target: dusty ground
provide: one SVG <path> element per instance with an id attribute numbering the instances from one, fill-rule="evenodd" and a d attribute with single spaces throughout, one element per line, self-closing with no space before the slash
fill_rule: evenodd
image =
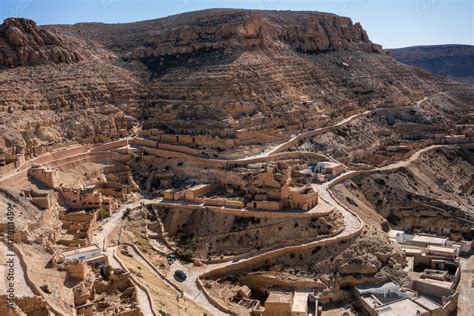
<path id="1" fill-rule="evenodd" d="M 62 171 L 58 171 L 58 176 L 64 186 L 74 188 L 79 188 L 85 184 L 92 184 L 100 181 L 100 179 L 103 179 L 103 170 L 105 166 L 104 164 L 96 163 L 85 163 L 73 168 Z"/>
<path id="2" fill-rule="evenodd" d="M 469 259 L 463 258 L 461 260 L 461 275 L 458 287 L 459 292 L 458 305 L 458 309 L 457 311 L 459 316 L 465 316 L 472 315 L 472 311 L 474 310 L 474 300 L 473 302 L 474 294 L 474 255 L 471 255 Z"/>
<path id="3" fill-rule="evenodd" d="M 22 243 L 21 248 L 25 255 L 25 259 L 28 264 L 28 268 L 30 272 L 30 277 L 38 286 L 47 285 L 52 294 L 46 294 L 48 299 L 68 313 L 73 313 L 74 307 L 74 300 L 72 288 L 76 283 L 74 282 L 65 282 L 66 278 L 66 272 L 59 271 L 55 268 L 51 268 L 48 264 L 51 259 L 51 255 L 44 251 L 44 250 L 41 246 L 34 244 L 28 245 Z"/>
<path id="4" fill-rule="evenodd" d="M 461 150 L 449 148 L 435 148 L 424 153 L 417 159 L 407 165 L 391 171 L 381 171 L 370 174 L 362 174 L 335 186 L 334 191 L 347 206 L 357 211 L 364 221 L 372 225 L 380 227 L 387 220 L 391 227 L 406 230 L 431 231 L 425 229 L 432 227 L 433 232 L 440 233 L 449 230 L 456 233 L 464 233 L 469 238 L 469 227 L 472 227 L 474 216 L 472 193 L 472 178 L 474 174 L 474 167 L 469 161 L 469 154 Z"/>
<path id="5" fill-rule="evenodd" d="M 117 253 L 119 257 L 126 266 L 128 270 L 147 286 L 151 290 L 155 304 L 159 311 L 163 311 L 172 315 L 183 315 L 181 316 L 190 315 L 210 315 L 209 312 L 204 309 L 199 305 L 187 299 L 181 297 L 176 292 L 168 286 L 158 277 L 153 273 L 152 273 L 142 264 L 138 261 L 122 254 L 121 254 L 120 249 Z"/>
<path id="6" fill-rule="evenodd" d="M 121 238 L 121 242 L 131 243 L 138 247 L 140 250 L 158 269 L 162 269 L 166 270 L 168 267 L 168 263 L 166 257 L 161 254 L 154 249 L 152 244 L 147 237 L 146 221 L 145 214 L 146 211 L 142 210 L 137 210 L 132 212 L 128 219 L 125 223 L 124 228 L 122 232 Z"/>

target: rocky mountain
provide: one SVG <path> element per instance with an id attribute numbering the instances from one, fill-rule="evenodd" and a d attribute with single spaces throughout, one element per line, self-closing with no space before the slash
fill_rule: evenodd
<path id="1" fill-rule="evenodd" d="M 72 63 L 84 59 L 80 47 L 69 41 L 64 39 L 49 31 L 39 27 L 34 21 L 28 19 L 18 18 L 8 18 L 0 27 L 0 67 L 23 66 L 50 63 Z"/>
<path id="2" fill-rule="evenodd" d="M 143 108 L 144 128 L 158 128 L 180 134 L 192 133 L 196 134 L 209 133 L 218 134 L 222 132 L 249 128 L 269 131 L 261 136 L 278 137 L 279 132 L 275 133 L 279 126 L 303 126 L 305 121 L 314 122 L 324 120 L 324 114 L 335 112 L 343 113 L 385 102 L 394 95 L 402 95 L 405 101 L 419 98 L 421 91 L 429 90 L 439 79 L 413 68 L 403 66 L 382 52 L 380 46 L 372 43 L 361 26 L 347 18 L 325 13 L 313 12 L 286 12 L 215 9 L 183 14 L 156 20 L 124 24 L 106 24 L 90 23 L 67 26 L 51 26 L 47 28 L 93 43 L 99 43 L 129 64 L 145 65 L 148 91 Z"/>
<path id="3" fill-rule="evenodd" d="M 122 24 L 84 23 L 38 27 L 33 21 L 25 19 L 7 19 L 1 27 L 3 42 L 1 51 L 6 69 L 0 72 L 0 103 L 4 118 L 1 146 L 9 156 L 25 153 L 30 156 L 48 144 L 70 141 L 99 141 L 124 135 L 137 120 L 147 129 L 156 128 L 175 134 L 190 134 L 234 139 L 239 132 L 258 136 L 260 142 L 270 142 L 283 137 L 292 130 L 320 125 L 335 116 L 341 116 L 382 104 L 408 104 L 436 92 L 449 91 L 452 97 L 444 107 L 454 101 L 458 109 L 468 108 L 470 88 L 449 83 L 416 68 L 402 65 L 382 51 L 380 46 L 371 42 L 362 27 L 348 18 L 326 13 L 216 9 L 187 13 L 155 20 Z"/>
<path id="4" fill-rule="evenodd" d="M 434 45 L 432 46 L 418 46 L 386 50 L 391 54 L 399 61 L 406 64 L 424 69 L 432 73 L 446 77 L 461 82 L 474 83 L 474 46 L 468 45 Z"/>
<path id="5" fill-rule="evenodd" d="M 28 271 L 41 271 L 52 258 L 39 237 L 52 236 L 47 245 L 57 249 L 54 238 L 68 246 L 84 233 L 93 243 L 112 245 L 118 232 L 134 247 L 117 248 L 117 252 L 150 287 L 158 301 L 149 305 L 164 306 L 175 301 L 174 285 L 168 288 L 157 268 L 176 280 L 176 268 L 187 274 L 185 294 L 212 311 L 216 308 L 205 298 L 211 295 L 236 306 L 234 286 L 263 283 L 259 301 L 273 284 L 284 287 L 322 288 L 325 300 L 345 297 L 341 290 L 353 285 L 394 281 L 402 285 L 410 284 L 402 249 L 389 240 L 386 233 L 391 227 L 412 232 L 450 233 L 454 240 L 472 239 L 472 141 L 474 121 L 474 86 L 454 81 L 399 62 L 371 40 L 358 22 L 329 13 L 224 9 L 212 9 L 141 22 L 118 24 L 88 23 L 40 26 L 28 19 L 8 18 L 0 27 L 0 182 L 55 214 L 66 212 L 107 204 L 112 218 L 84 232 L 76 224 L 58 216 L 57 231 L 47 226 L 48 216 L 35 223 L 39 210 L 18 219 L 50 229 L 40 236 L 25 233 L 26 251 L 44 259 L 27 259 L 42 268 Z M 46 297 L 69 311 L 73 305 L 82 308 L 96 285 L 105 292 L 106 284 L 90 282 L 90 294 L 72 296 L 71 287 L 56 288 Z M 195 263 L 173 265 L 170 254 Z M 61 285 L 58 268 L 48 270 L 56 278 L 49 285 Z M 115 200 L 93 202 L 98 192 Z M 120 310 L 97 298 L 97 307 Z M 453 50 L 453 58 L 469 58 Z M 142 260 L 134 261 L 143 254 L 154 264 Z M 71 192 L 73 208 L 65 202 Z M 126 219 L 123 236 L 119 220 Z M 195 295 L 206 288 L 211 294 Z M 198 280 L 207 282 L 200 289 Z M 113 204 L 121 209 L 114 213 Z"/>

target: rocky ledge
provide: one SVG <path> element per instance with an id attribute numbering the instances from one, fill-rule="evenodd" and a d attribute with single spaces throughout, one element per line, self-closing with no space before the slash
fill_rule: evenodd
<path id="1" fill-rule="evenodd" d="M 23 18 L 7 18 L 0 27 L 0 67 L 11 67 L 32 65 L 50 63 L 69 63 L 76 62 L 83 59 L 82 54 L 75 50 L 70 42 L 56 35 L 52 32 L 39 27 L 34 21 Z"/>
<path id="2" fill-rule="evenodd" d="M 139 57 L 160 56 L 178 54 L 188 54 L 203 50 L 216 49 L 282 47 L 288 46 L 302 53 L 313 53 L 349 49 L 363 50 L 370 52 L 381 52 L 381 46 L 372 43 L 359 23 L 353 24 L 350 18 L 325 13 L 309 12 L 258 11 L 217 9 L 195 12 L 176 16 L 161 20 L 158 27 L 154 33 L 145 35 L 146 41 L 143 46 L 135 49 L 133 53 Z M 168 19 L 178 23 L 180 27 L 168 27 Z"/>

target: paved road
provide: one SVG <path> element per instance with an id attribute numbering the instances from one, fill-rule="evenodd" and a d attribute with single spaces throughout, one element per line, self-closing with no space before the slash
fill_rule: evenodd
<path id="1" fill-rule="evenodd" d="M 184 292 L 184 296 L 188 299 L 197 303 L 206 309 L 214 315 L 225 315 L 211 303 L 207 299 L 201 292 L 197 287 L 195 281 L 196 279 L 192 280 L 192 275 L 190 272 L 186 281 L 179 284 L 179 286 Z M 144 266 L 152 273 L 163 280 L 168 286 L 168 281 L 163 279 L 146 260 L 144 260 L 132 247 L 128 247 L 128 252 L 133 255 L 133 258 L 139 262 Z M 170 271 L 168 278 L 172 281 L 173 277 L 176 266 L 174 266 Z M 174 288 L 170 286 L 171 290 L 175 290 Z M 187 268 L 183 270 L 188 270 Z"/>
<path id="2" fill-rule="evenodd" d="M 122 206 L 110 217 L 105 220 L 105 222 L 102 222 L 102 230 L 96 232 L 93 237 L 93 243 L 97 243 L 104 251 L 105 249 L 103 248 L 105 239 L 108 237 L 121 221 L 123 214 L 127 208 L 133 209 L 140 206 L 142 200 L 137 200 L 139 201 L 134 201 L 127 203 Z"/>

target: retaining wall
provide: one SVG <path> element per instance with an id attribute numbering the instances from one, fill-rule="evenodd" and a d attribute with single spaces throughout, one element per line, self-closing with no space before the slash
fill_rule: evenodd
<path id="1" fill-rule="evenodd" d="M 41 289 L 31 280 L 28 267 L 26 263 L 24 255 L 21 249 L 15 244 L 13 244 L 13 249 L 16 255 L 19 259 L 21 265 L 24 272 L 24 278 L 26 283 L 30 288 L 34 294 L 40 296 L 45 299 L 48 306 L 52 311 L 55 315 L 59 315 L 64 316 L 66 315 L 63 310 L 50 301 Z M 7 244 L 6 240 L 2 236 L 1 241 Z"/>
<path id="2" fill-rule="evenodd" d="M 311 152 L 289 152 L 274 154 L 270 156 L 264 156 L 251 158 L 233 159 L 217 159 L 200 157 L 185 153 L 168 150 L 145 147 L 143 149 L 147 154 L 163 158 L 183 158 L 206 166 L 215 167 L 224 167 L 236 165 L 245 165 L 257 163 L 261 163 L 279 160 L 294 159 L 312 159 L 321 161 L 334 160 L 325 155 Z"/>
<path id="3" fill-rule="evenodd" d="M 201 275 L 200 278 L 211 278 L 228 274 L 233 274 L 249 270 L 255 266 L 260 265 L 266 261 L 282 255 L 288 252 L 295 251 L 302 251 L 313 248 L 318 246 L 322 246 L 350 239 L 360 234 L 362 227 L 361 225 L 360 229 L 343 236 L 337 237 L 344 229 L 344 227 L 338 232 L 336 232 L 336 237 L 330 237 L 303 244 L 288 246 L 267 252 L 248 259 L 243 259 L 243 261 L 239 262 L 212 270 Z"/>
<path id="4" fill-rule="evenodd" d="M 152 298 L 152 296 L 148 288 L 144 285 L 132 275 L 130 273 L 130 277 L 132 281 L 135 285 L 139 287 L 147 294 L 147 298 L 150 305 L 153 316 L 159 316 L 156 312 L 156 307 Z M 116 249 L 114 249 L 113 252 L 113 258 L 117 261 L 124 271 L 128 271 L 128 270 L 121 260 L 116 254 Z"/>
<path id="5" fill-rule="evenodd" d="M 161 207 L 179 208 L 190 209 L 206 209 L 213 212 L 236 216 L 245 217 L 268 218 L 314 218 L 328 216 L 334 212 L 334 207 L 324 212 L 310 213 L 312 212 L 288 212 L 282 211 L 278 212 L 237 209 L 225 207 L 215 206 L 211 206 L 195 204 L 183 204 L 167 202 L 152 202 L 147 204 L 149 205 Z"/>
<path id="6" fill-rule="evenodd" d="M 97 146 L 92 149 L 91 148 L 91 152 L 100 151 L 107 151 L 111 149 L 114 149 L 126 146 L 128 143 L 128 139 L 123 139 L 115 141 L 114 141 L 100 145 Z"/>
<path id="7" fill-rule="evenodd" d="M 167 284 L 171 287 L 175 289 L 176 291 L 182 295 L 183 295 L 183 290 L 178 287 L 180 286 L 177 285 L 172 281 L 158 269 L 154 266 L 154 264 L 149 261 L 135 245 L 130 243 L 125 242 L 120 244 L 126 245 L 132 247 L 137 254 L 153 269 L 153 271 L 157 273 L 165 282 Z"/>
<path id="8" fill-rule="evenodd" d="M 212 305 L 213 305 L 221 311 L 228 314 L 233 315 L 237 315 L 236 313 L 232 311 L 227 307 L 225 305 L 220 299 L 217 299 L 212 296 L 205 287 L 202 282 L 198 277 L 196 280 L 196 284 L 199 290 L 201 290 Z"/>

